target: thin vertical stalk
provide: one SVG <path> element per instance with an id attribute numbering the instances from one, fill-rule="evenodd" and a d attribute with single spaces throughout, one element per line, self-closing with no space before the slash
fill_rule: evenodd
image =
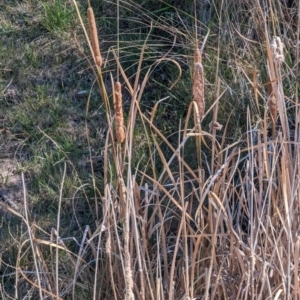
<path id="1" fill-rule="evenodd" d="M 60 219 L 61 207 L 63 192 L 64 184 L 66 173 L 66 162 L 64 162 L 64 168 L 62 180 L 60 190 L 59 200 L 57 218 L 57 227 L 56 246 L 56 280 L 55 284 L 56 288 L 56 297 L 59 298 L 59 250 L 58 246 L 59 240 L 60 233 L 59 235 L 60 227 Z"/>

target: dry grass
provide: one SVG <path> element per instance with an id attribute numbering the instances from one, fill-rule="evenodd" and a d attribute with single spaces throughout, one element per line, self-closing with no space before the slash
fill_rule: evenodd
<path id="1" fill-rule="evenodd" d="M 250 45 L 264 57 L 265 83 L 251 81 L 244 68 L 240 72 L 250 87 L 254 87 L 255 95 L 251 100 L 263 113 L 254 116 L 249 104 L 246 110 L 246 132 L 235 140 L 228 138 L 229 122 L 220 125 L 220 106 L 224 96 L 229 87 L 216 71 L 216 80 L 213 103 L 205 112 L 204 89 L 204 75 L 200 49 L 195 50 L 193 82 L 189 92 L 196 103 L 201 121 L 190 118 L 194 103 L 190 105 L 184 125 L 178 120 L 178 145 L 172 144 L 155 122 L 156 114 L 164 99 L 160 100 L 148 113 L 142 110 L 141 101 L 153 70 L 163 62 L 173 63 L 172 59 L 160 58 L 152 65 L 143 67 L 148 40 L 144 41 L 137 64 L 135 78 L 128 78 L 116 53 L 112 51 L 122 77 L 114 87 L 110 98 L 99 57 L 92 37 L 92 52 L 96 65 L 93 69 L 105 107 L 108 127 L 104 149 L 104 182 L 101 190 L 94 180 L 95 202 L 99 207 L 93 230 L 87 226 L 82 233 L 77 252 L 70 251 L 60 235 L 60 208 L 65 182 L 66 164 L 61 182 L 56 229 L 49 234 L 35 224 L 28 215 L 26 185 L 23 176 L 24 216 L 5 204 L 0 205 L 17 217 L 26 225 L 25 240 L 18 250 L 18 262 L 15 268 L 15 286 L 21 286 L 21 279 L 42 299 L 79 299 L 76 293 L 77 287 L 90 292 L 88 299 L 206 299 L 300 299 L 299 278 L 299 228 L 300 192 L 299 188 L 300 164 L 298 95 L 293 98 L 285 92 L 285 79 L 298 75 L 299 49 L 294 54 L 295 59 L 292 68 L 285 67 L 283 45 L 278 38 L 270 42 L 271 31 L 277 31 L 277 26 L 272 27 L 266 19 L 261 5 L 257 2 L 251 12 L 256 20 L 263 20 L 264 29 L 259 38 L 264 41 L 249 43 L 250 37 L 241 37 L 245 44 L 245 52 L 252 49 Z M 135 130 L 136 126 L 144 127 L 145 141 L 149 149 L 147 166 L 134 164 Z M 124 127 L 121 82 L 128 93 L 130 107 L 126 113 L 128 118 Z M 30 278 L 21 262 L 26 252 L 32 255 L 33 266 Z M 192 147 L 198 160 L 196 168 L 188 156 L 188 147 Z M 280 1 L 275 1 L 269 9 L 280 11 Z M 286 99 L 293 103 L 293 110 L 287 110 Z M 97 33 L 93 23 L 89 20 L 90 32 Z M 45 238 L 36 238 L 36 231 L 43 232 Z M 264 91 L 270 81 L 272 93 Z M 294 94 L 298 93 L 298 84 L 293 83 Z M 51 259 L 47 261 L 44 254 L 47 250 Z M 171 154 L 167 156 L 163 149 L 163 144 Z M 161 170 L 157 171 L 157 161 L 161 161 Z M 114 106 L 114 116 L 110 108 L 111 102 Z M 210 129 L 205 125 L 210 117 Z M 13 296 L 18 299 L 18 288 Z M 115 118 L 116 133 L 112 124 Z M 272 122 L 273 134 L 269 133 Z M 91 7 L 88 12 L 91 21 Z M 268 108 L 271 115 L 268 119 Z"/>

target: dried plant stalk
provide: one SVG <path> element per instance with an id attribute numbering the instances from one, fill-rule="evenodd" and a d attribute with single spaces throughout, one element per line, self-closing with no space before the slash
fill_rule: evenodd
<path id="1" fill-rule="evenodd" d="M 193 89 L 193 99 L 197 104 L 199 111 L 200 118 L 201 120 L 205 112 L 204 88 L 204 72 L 201 60 L 201 54 L 199 49 L 196 49 L 194 56 L 194 68 Z"/>
<path id="2" fill-rule="evenodd" d="M 124 233 L 124 250 L 125 270 L 125 275 L 126 273 L 125 279 L 126 289 L 125 296 L 125 300 L 134 300 L 134 295 L 132 291 L 133 289 L 132 269 L 131 268 L 131 259 L 129 247 L 129 239 L 130 241 L 129 234 L 129 216 L 126 216 L 125 226 Z"/>
<path id="3" fill-rule="evenodd" d="M 90 6 L 87 10 L 88 18 L 88 22 L 89 26 L 91 43 L 92 47 L 94 60 L 97 66 L 100 67 L 101 67 L 102 63 L 102 58 L 101 56 L 99 43 L 96 24 L 94 13 L 92 8 Z"/>
<path id="4" fill-rule="evenodd" d="M 122 95 L 121 86 L 120 82 L 116 82 L 115 86 L 114 105 L 115 113 L 116 131 L 116 135 L 118 143 L 122 143 L 124 141 L 125 137 L 124 126 L 124 122 L 122 106 Z"/>
<path id="5" fill-rule="evenodd" d="M 198 48 L 195 50 L 194 57 L 194 63 L 202 63 L 202 58 L 200 50 Z"/>

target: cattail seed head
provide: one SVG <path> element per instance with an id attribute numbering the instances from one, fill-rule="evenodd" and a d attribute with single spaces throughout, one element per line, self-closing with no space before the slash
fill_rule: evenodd
<path id="1" fill-rule="evenodd" d="M 92 48 L 94 60 L 97 66 L 100 67 L 101 67 L 102 63 L 102 59 L 100 51 L 98 36 L 95 18 L 93 10 L 90 6 L 87 10 L 88 17 L 88 21 L 90 33 L 90 36 Z"/>
<path id="2" fill-rule="evenodd" d="M 276 98 L 274 94 L 272 94 L 269 99 L 268 104 L 270 112 L 272 123 L 275 124 L 277 117 L 277 113 L 278 109 L 277 102 Z"/>
<path id="3" fill-rule="evenodd" d="M 202 118 L 205 112 L 204 88 L 204 72 L 203 67 L 201 61 L 201 54 L 199 49 L 196 49 L 194 56 L 194 67 L 193 88 L 193 99 L 197 104 L 199 112 L 200 118 Z"/>
<path id="4" fill-rule="evenodd" d="M 122 143 L 124 141 L 125 137 L 124 126 L 124 122 L 122 106 L 122 95 L 121 86 L 120 82 L 116 82 L 115 86 L 114 97 L 114 107 L 115 113 L 116 131 L 116 135 L 118 143 Z"/>

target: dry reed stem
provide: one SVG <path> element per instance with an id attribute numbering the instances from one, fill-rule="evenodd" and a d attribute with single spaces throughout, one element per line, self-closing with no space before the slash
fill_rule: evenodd
<path id="1" fill-rule="evenodd" d="M 200 50 L 198 48 L 195 50 L 194 57 L 194 63 L 202 63 L 202 58 Z"/>
<path id="2" fill-rule="evenodd" d="M 126 199 L 126 210 L 125 214 L 124 231 L 124 263 L 125 271 L 124 269 L 125 285 L 126 290 L 125 293 L 125 300 L 134 300 L 133 287 L 133 281 L 131 265 L 130 241 L 129 231 L 130 229 L 130 206 L 127 200 L 129 200 L 130 199 Z M 126 195 L 126 191 L 124 194 L 125 198 L 127 198 Z M 123 180 L 123 176 L 122 178 L 122 182 Z"/>
<path id="3" fill-rule="evenodd" d="M 284 46 L 279 37 L 273 37 L 273 39 L 271 43 L 270 42 L 270 47 L 275 65 L 275 70 L 279 69 L 280 65 L 284 60 L 284 55 L 283 48 Z M 274 85 L 270 84 L 269 85 L 270 98 L 268 104 L 271 116 L 272 122 L 274 125 L 275 123 L 277 118 L 278 106 L 277 100 L 273 90 L 273 86 Z M 279 85 L 277 83 L 276 86 L 278 90 Z"/>
<path id="4" fill-rule="evenodd" d="M 124 126 L 124 122 L 122 106 L 122 95 L 121 86 L 120 82 L 116 82 L 115 86 L 114 101 L 115 116 L 116 128 L 116 135 L 118 143 L 122 143 L 124 141 L 125 137 Z"/>
<path id="5" fill-rule="evenodd" d="M 89 26 L 91 43 L 92 47 L 94 60 L 97 66 L 100 67 L 102 66 L 102 58 L 101 56 L 99 42 L 98 37 L 97 30 L 94 13 L 92 8 L 90 6 L 87 10 L 88 18 L 88 22 Z"/>
<path id="6" fill-rule="evenodd" d="M 193 99 L 197 104 L 199 110 L 199 114 L 201 120 L 204 115 L 205 111 L 204 88 L 204 72 L 201 60 L 201 54 L 199 49 L 196 49 L 194 55 L 194 68 L 193 89 Z"/>

